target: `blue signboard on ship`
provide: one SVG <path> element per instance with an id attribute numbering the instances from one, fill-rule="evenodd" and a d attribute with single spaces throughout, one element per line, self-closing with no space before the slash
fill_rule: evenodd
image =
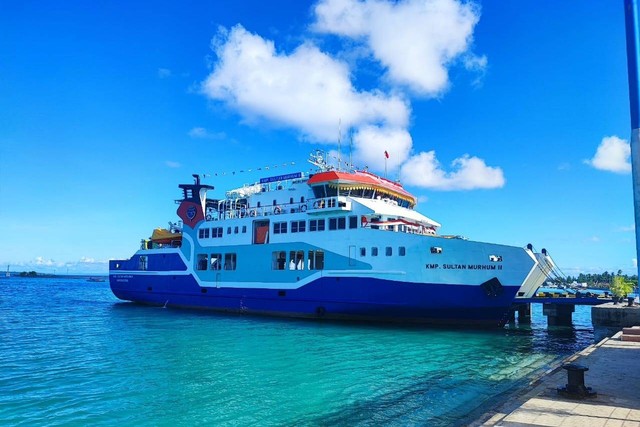
<path id="1" fill-rule="evenodd" d="M 293 173 L 284 175 L 280 175 L 271 177 L 263 178 L 260 179 L 260 184 L 264 184 L 269 183 L 276 182 L 293 179 L 299 178 L 303 177 L 301 172 L 295 172 L 297 173 Z"/>

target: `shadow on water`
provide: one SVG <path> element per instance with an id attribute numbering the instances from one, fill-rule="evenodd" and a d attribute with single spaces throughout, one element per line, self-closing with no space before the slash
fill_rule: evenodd
<path id="1" fill-rule="evenodd" d="M 169 307 L 153 306 L 127 302 L 116 302 L 110 306 L 112 312 L 125 321 L 144 317 L 147 325 L 152 312 L 157 319 L 150 323 L 159 323 L 168 318 L 196 324 L 200 327 L 216 327 L 220 324 L 242 328 L 251 327 L 271 328 L 275 330 L 291 330 L 300 329 L 308 333 L 322 334 L 329 331 L 332 336 L 342 333 L 371 334 L 399 334 L 406 337 L 437 337 L 461 342 L 465 340 L 480 341 L 496 348 L 511 347 L 522 353 L 536 353 L 553 354 L 560 358 L 573 354 L 600 340 L 602 334 L 616 332 L 608 330 L 596 335 L 589 322 L 579 321 L 570 326 L 546 326 L 544 319 L 528 324 L 508 324 L 503 328 L 487 329 L 425 324 L 369 322 L 319 319 L 292 318 L 262 315 Z"/>
<path id="2" fill-rule="evenodd" d="M 162 310 L 177 316 L 189 316 L 200 319 L 236 320 L 240 319 L 268 324 L 293 324 L 301 326 L 307 325 L 313 327 L 327 326 L 333 328 L 357 328 L 365 330 L 414 332 L 427 331 L 434 331 L 462 333 L 472 333 L 484 335 L 489 334 L 504 335 L 504 328 L 498 327 L 493 328 L 484 326 L 430 323 L 421 323 L 397 321 L 398 322 L 349 319 L 332 319 L 308 317 L 292 317 L 275 315 L 218 310 L 202 308 L 186 308 L 170 306 L 153 305 L 126 301 L 116 301 L 111 307 L 115 313 L 120 311 L 124 313 L 136 313 L 139 309 L 146 313 Z"/>

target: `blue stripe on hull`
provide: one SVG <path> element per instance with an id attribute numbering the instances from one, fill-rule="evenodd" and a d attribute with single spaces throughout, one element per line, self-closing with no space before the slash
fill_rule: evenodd
<path id="1" fill-rule="evenodd" d="M 119 282 L 112 276 L 110 280 L 112 291 L 118 298 L 142 303 L 184 307 L 204 308 L 225 311 L 254 313 L 293 317 L 319 317 L 333 319 L 348 319 L 434 323 L 460 323 L 468 325 L 501 326 L 505 320 L 518 287 L 504 287 L 502 295 L 495 297 L 488 297 L 480 286 L 403 283 L 378 279 L 346 278 L 325 277 L 295 290 L 236 288 L 200 288 L 191 275 L 157 276 L 131 275 L 126 283 Z"/>

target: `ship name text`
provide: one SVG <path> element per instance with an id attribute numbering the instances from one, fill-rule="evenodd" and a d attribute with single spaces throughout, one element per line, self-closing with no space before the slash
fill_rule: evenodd
<path id="1" fill-rule="evenodd" d="M 426 269 L 434 269 L 457 270 L 502 270 L 502 265 L 490 264 L 426 264 Z"/>

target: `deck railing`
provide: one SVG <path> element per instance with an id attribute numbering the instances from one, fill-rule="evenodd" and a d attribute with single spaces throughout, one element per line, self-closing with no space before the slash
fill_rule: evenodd
<path id="1" fill-rule="evenodd" d="M 251 217 L 261 217 L 273 215 L 278 215 L 303 212 L 316 213 L 334 211 L 351 211 L 351 203 L 347 197 L 341 196 L 309 199 L 303 202 L 286 203 L 264 206 L 243 207 L 234 209 L 227 209 L 220 212 L 213 209 L 208 210 L 206 216 L 206 221 L 213 221 Z"/>

